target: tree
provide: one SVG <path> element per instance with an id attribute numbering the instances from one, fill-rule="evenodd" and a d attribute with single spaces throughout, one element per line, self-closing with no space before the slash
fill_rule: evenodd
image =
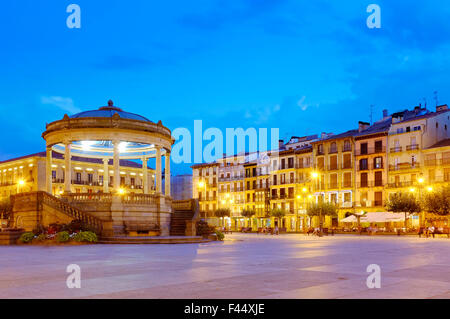
<path id="1" fill-rule="evenodd" d="M 231 213 L 231 212 L 229 208 L 219 208 L 214 212 L 215 216 L 219 218 L 221 220 L 225 217 L 230 217 Z"/>
<path id="2" fill-rule="evenodd" d="M 257 213 L 253 210 L 249 209 L 244 209 L 241 213 L 242 216 L 248 218 L 249 220 L 249 225 L 250 223 L 250 218 L 256 214 Z"/>
<path id="3" fill-rule="evenodd" d="M 320 203 L 316 203 L 310 204 L 307 208 L 307 213 L 309 217 L 317 216 L 319 217 L 319 221 L 320 229 L 322 230 L 323 221 L 322 220 L 323 216 L 337 216 L 337 208 L 333 203 L 323 202 L 318 202 Z"/>
<path id="4" fill-rule="evenodd" d="M 390 195 L 388 200 L 386 203 L 386 209 L 389 211 L 398 213 L 403 212 L 405 215 L 405 221 L 404 223 L 406 229 L 407 227 L 407 217 L 408 213 L 410 214 L 417 213 L 421 211 L 421 206 L 419 202 L 413 194 L 409 193 L 396 193 Z"/>
<path id="5" fill-rule="evenodd" d="M 278 221 L 279 227 L 283 226 L 280 224 L 282 218 L 286 215 L 286 211 L 282 209 L 278 208 L 275 208 L 269 211 L 269 216 L 272 217 L 276 218 Z"/>
<path id="6" fill-rule="evenodd" d="M 441 216 L 450 216 L 450 186 L 446 186 L 438 189 L 432 192 L 426 194 L 423 198 L 423 203 L 422 201 L 423 208 L 426 212 L 435 214 Z"/>

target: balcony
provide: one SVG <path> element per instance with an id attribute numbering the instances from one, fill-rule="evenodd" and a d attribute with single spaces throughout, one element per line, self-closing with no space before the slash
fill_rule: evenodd
<path id="1" fill-rule="evenodd" d="M 396 146 L 398 147 L 393 147 L 390 149 L 390 153 L 397 153 L 402 152 L 402 147 L 400 146 Z"/>
<path id="2" fill-rule="evenodd" d="M 369 155 L 381 153 L 385 153 L 386 151 L 386 147 L 384 146 L 380 147 L 368 148 L 366 150 L 362 149 L 357 149 L 356 152 L 356 156 L 367 155 Z"/>
<path id="3" fill-rule="evenodd" d="M 339 152 L 338 151 L 337 147 L 333 147 L 335 148 L 329 148 L 329 152 L 327 153 L 331 154 L 335 154 Z"/>
<path id="4" fill-rule="evenodd" d="M 346 163 L 342 163 L 341 166 L 342 169 L 352 169 L 353 167 L 352 162 L 344 162 Z"/>
<path id="5" fill-rule="evenodd" d="M 398 182 L 390 183 L 388 184 L 388 188 L 397 188 L 410 187 L 414 185 L 415 184 L 411 181 L 408 181 L 404 182 Z"/>
<path id="6" fill-rule="evenodd" d="M 311 168 L 311 163 L 305 163 L 307 164 L 302 163 L 298 163 L 296 166 L 297 169 L 300 169 Z"/>
<path id="7" fill-rule="evenodd" d="M 412 170 L 419 169 L 420 167 L 419 163 L 400 163 L 396 165 L 389 165 L 389 171 L 395 171 Z"/>
<path id="8" fill-rule="evenodd" d="M 432 160 L 425 160 L 424 165 L 425 166 L 429 167 L 430 166 L 437 166 L 439 162 L 438 160 L 434 159 Z"/>
<path id="9" fill-rule="evenodd" d="M 334 164 L 332 164 L 328 166 L 328 170 L 330 171 L 339 170 L 339 166 L 336 164 L 332 165 Z"/>
<path id="10" fill-rule="evenodd" d="M 351 145 L 349 146 L 343 146 L 342 148 L 342 152 L 350 152 L 352 151 L 352 147 Z"/>
<path id="11" fill-rule="evenodd" d="M 337 189 L 339 188 L 339 184 L 336 182 L 332 183 L 331 182 L 328 186 L 328 189 Z"/>
<path id="12" fill-rule="evenodd" d="M 383 163 L 379 163 L 373 164 L 374 163 L 369 163 L 366 165 L 361 165 L 363 166 L 357 165 L 357 171 L 366 171 L 370 170 L 383 169 L 384 167 Z"/>
<path id="13" fill-rule="evenodd" d="M 371 181 L 365 181 L 357 183 L 357 188 L 366 188 L 373 187 L 373 182 Z"/>
<path id="14" fill-rule="evenodd" d="M 408 151 L 419 150 L 419 145 L 417 144 L 412 144 L 407 146 L 406 145 L 406 150 Z"/>

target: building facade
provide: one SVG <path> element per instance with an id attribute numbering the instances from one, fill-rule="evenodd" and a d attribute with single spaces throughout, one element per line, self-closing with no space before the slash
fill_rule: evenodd
<path id="1" fill-rule="evenodd" d="M 447 105 L 440 105 L 433 112 L 422 106 L 389 115 L 385 109 L 381 119 L 373 124 L 360 121 L 354 129 L 338 134 L 327 134 L 323 133 L 319 136 L 293 137 L 286 143 L 281 142 L 278 149 L 267 153 L 264 162 L 261 155 L 252 158 L 249 154 L 221 158 L 214 163 L 193 165 L 193 198 L 199 198 L 195 185 L 198 181 L 199 172 L 207 168 L 216 167 L 218 176 L 214 196 L 216 206 L 204 204 L 212 213 L 208 216 L 214 217 L 214 207 L 227 207 L 232 211 L 230 224 L 231 228 L 273 226 L 274 219 L 267 216 L 270 210 L 278 208 L 284 210 L 286 214 L 279 226 L 289 231 L 299 231 L 318 224 L 317 218 L 309 218 L 306 213 L 308 203 L 322 201 L 334 203 L 338 209 L 338 218 L 326 217 L 324 225 L 328 227 L 341 226 L 340 220 L 344 219 L 349 213 L 364 212 L 385 212 L 385 203 L 390 194 L 398 192 L 416 192 L 418 197 L 424 191 L 429 191 L 438 186 L 450 182 L 450 111 Z M 252 219 L 246 219 L 241 216 L 243 208 L 256 211 Z"/>

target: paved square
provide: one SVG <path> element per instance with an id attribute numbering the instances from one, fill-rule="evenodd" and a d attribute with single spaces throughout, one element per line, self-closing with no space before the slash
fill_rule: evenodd
<path id="1" fill-rule="evenodd" d="M 103 245 L 56 247 L 18 246 L 0 246 L 0 298 L 450 298 L 450 240 L 445 238 L 427 239 L 412 237 L 393 237 L 339 236 L 318 238 L 292 234 L 277 236 L 249 234 L 227 235 L 226 241 L 203 244 L 173 245 Z M 81 268 L 81 289 L 68 289 L 66 285 L 66 267 L 70 264 L 78 264 Z M 366 285 L 366 269 L 369 264 L 378 264 L 381 268 L 381 289 L 368 289 Z"/>

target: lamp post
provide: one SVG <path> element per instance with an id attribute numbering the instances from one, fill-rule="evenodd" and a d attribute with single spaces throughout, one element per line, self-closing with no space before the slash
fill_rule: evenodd
<path id="1" fill-rule="evenodd" d="M 206 199 L 206 182 L 205 182 L 202 180 L 201 179 L 198 183 L 198 189 L 200 190 L 204 190 L 205 194 L 204 195 Z M 204 213 L 205 216 L 204 217 L 206 220 L 206 210 Z M 199 195 L 199 197 L 199 202 L 201 199 Z"/>
<path id="2" fill-rule="evenodd" d="M 320 235 L 322 235 L 322 225 L 323 227 L 322 220 L 322 206 L 320 206 L 319 213 L 319 225 Z M 314 182 L 314 189 L 316 189 L 316 180 L 320 179 L 319 178 L 319 174 L 316 172 L 312 172 L 311 176 Z"/>
<path id="3" fill-rule="evenodd" d="M 421 176 L 418 180 L 419 186 L 419 203 L 422 203 L 422 188 L 425 181 L 426 180 L 422 177 Z M 421 221 L 419 221 L 420 226 L 423 226 L 425 223 L 425 214 L 421 206 L 421 214 L 420 212 L 421 217 Z"/>

